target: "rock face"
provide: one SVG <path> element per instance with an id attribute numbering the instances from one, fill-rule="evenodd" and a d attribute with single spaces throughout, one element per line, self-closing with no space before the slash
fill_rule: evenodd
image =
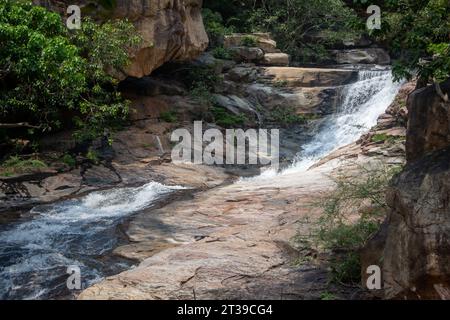
<path id="1" fill-rule="evenodd" d="M 277 47 L 277 43 L 271 38 L 270 34 L 266 33 L 254 33 L 250 35 L 250 36 L 254 38 L 257 46 L 263 50 L 267 53 L 277 53 L 281 52 Z M 246 34 L 233 34 L 231 35 L 226 35 L 224 39 L 224 47 L 229 48 L 241 46 L 245 38 L 250 37 Z"/>
<path id="2" fill-rule="evenodd" d="M 282 51 L 277 48 L 277 44 L 268 33 L 254 33 L 250 34 L 234 34 L 225 36 L 223 46 L 233 52 L 235 61 L 240 62 L 253 62 L 261 65 L 274 66 L 288 66 L 290 58 L 288 54 L 280 52 Z"/>
<path id="3" fill-rule="evenodd" d="M 143 39 L 141 46 L 132 55 L 132 63 L 117 77 L 125 78 L 126 76 L 141 77 L 149 74 L 163 64 L 169 61 L 182 61 L 194 59 L 204 51 L 208 44 L 208 38 L 203 23 L 201 13 L 202 0 L 117 0 L 117 5 L 112 13 L 112 17 L 122 19 L 127 17 L 136 27 Z M 74 3 L 67 0 L 34 0 L 36 4 L 45 5 L 58 12 L 64 13 L 67 6 Z M 82 7 L 87 4 L 88 0 L 76 1 Z"/>
<path id="4" fill-rule="evenodd" d="M 412 161 L 419 158 L 427 153 L 444 148 L 450 144 L 450 109 L 448 104 L 444 104 L 440 97 L 437 95 L 434 87 L 430 86 L 418 90 L 410 95 L 408 106 L 410 116 L 409 118 L 407 148 L 407 158 Z M 450 80 L 441 85 L 443 92 L 450 92 Z"/>
<path id="5" fill-rule="evenodd" d="M 449 201 L 450 193 L 450 149 L 445 149 L 429 155 L 408 165 L 403 172 L 396 178 L 392 187 L 388 192 L 388 203 L 392 210 L 389 215 L 387 236 L 384 253 L 383 272 L 386 298 L 450 299 L 450 205 Z"/>
<path id="6" fill-rule="evenodd" d="M 287 86 L 300 87 L 321 87 L 342 86 L 356 81 L 358 77 L 358 72 L 354 70 L 334 69 L 304 68 L 282 67 L 268 67 L 264 69 L 264 76 L 273 77 L 274 81 L 284 82 Z"/>
<path id="7" fill-rule="evenodd" d="M 436 299 L 450 299 L 450 150 L 449 128 L 450 104 L 443 101 L 437 94 L 434 87 L 426 87 L 411 94 L 408 101 L 409 119 L 406 149 L 408 157 L 408 163 L 403 172 L 396 177 L 387 193 L 387 199 L 390 209 L 385 226 L 381 234 L 385 234 L 382 266 L 385 292 L 385 298 Z M 448 83 L 442 86 L 444 92 L 450 92 Z"/>
<path id="8" fill-rule="evenodd" d="M 298 221 L 307 216 L 314 220 L 319 210 L 313 210 L 308 203 L 323 190 L 330 187 L 331 182 L 319 169 L 278 180 L 269 179 L 262 182 L 244 182 L 221 187 L 196 195 L 192 199 L 172 203 L 160 210 L 143 212 L 130 224 L 127 234 L 133 242 L 130 246 L 117 248 L 116 253 L 142 261 L 136 268 L 108 278 L 82 292 L 78 299 L 284 299 L 319 299 L 324 290 L 329 290 L 325 268 L 306 262 L 299 265 L 293 263 L 313 254 L 309 248 L 297 248 L 291 240 L 299 228 L 307 228 L 307 223 L 301 225 Z"/>

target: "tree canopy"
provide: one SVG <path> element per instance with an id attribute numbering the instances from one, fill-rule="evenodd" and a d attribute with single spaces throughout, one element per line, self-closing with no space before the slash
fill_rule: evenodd
<path id="1" fill-rule="evenodd" d="M 25 1 L 0 0 L 0 86 L 0 123 L 4 123 L 0 129 L 24 126 L 30 135 L 40 132 L 46 132 L 58 129 L 63 125 L 73 125 L 78 128 L 77 137 L 81 139 L 88 139 L 97 135 L 106 127 L 127 114 L 127 103 L 117 90 L 117 81 L 107 73 L 108 69 L 124 67 L 128 60 L 128 49 L 139 42 L 133 26 L 126 21 L 108 21 L 101 25 L 84 18 L 81 30 L 68 31 L 59 15 Z"/>

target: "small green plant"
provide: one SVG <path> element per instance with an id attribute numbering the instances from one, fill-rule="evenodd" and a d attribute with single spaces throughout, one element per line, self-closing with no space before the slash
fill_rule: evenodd
<path id="1" fill-rule="evenodd" d="M 271 122 L 273 122 L 281 124 L 286 126 L 296 124 L 301 124 L 306 122 L 307 120 L 306 116 L 298 114 L 296 112 L 294 107 L 280 107 L 276 108 L 269 114 L 268 119 Z"/>
<path id="2" fill-rule="evenodd" d="M 32 172 L 40 169 L 47 168 L 47 165 L 42 161 L 38 159 L 24 159 L 18 156 L 12 156 L 6 160 L 0 167 L 0 175 L 5 176 L 12 176 L 10 175 Z"/>
<path id="3" fill-rule="evenodd" d="M 233 56 L 233 55 L 232 51 L 226 48 L 222 47 L 215 47 L 212 52 L 214 57 L 218 59 L 229 60 L 231 60 Z"/>
<path id="4" fill-rule="evenodd" d="M 76 159 L 71 155 L 66 153 L 66 155 L 65 153 L 61 159 L 61 161 L 69 167 L 72 168 L 76 166 Z"/>
<path id="5" fill-rule="evenodd" d="M 212 104 L 213 104 L 214 100 L 212 93 L 204 84 L 200 83 L 199 83 L 190 90 L 190 95 L 196 102 L 209 108 Z"/>
<path id="6" fill-rule="evenodd" d="M 213 102 L 213 98 L 212 93 L 214 93 L 217 86 L 219 86 L 224 79 L 215 72 L 214 68 L 210 67 L 196 67 L 191 67 L 180 70 L 179 76 L 188 87 L 190 95 L 196 102 L 209 108 Z"/>
<path id="7" fill-rule="evenodd" d="M 258 39 L 257 38 L 253 36 L 247 35 L 248 36 L 244 36 L 241 41 L 241 45 L 247 47 L 256 47 L 258 43 Z"/>
<path id="8" fill-rule="evenodd" d="M 332 281 L 338 283 L 355 284 L 360 282 L 361 272 L 360 258 L 358 252 L 378 230 L 387 208 L 385 197 L 385 192 L 392 176 L 400 171 L 399 167 L 380 166 L 376 168 L 360 168 L 360 173 L 357 177 L 341 175 L 334 179 L 336 183 L 336 188 L 317 204 L 324 212 L 318 223 L 319 228 L 316 237 L 319 246 L 334 252 L 330 262 Z"/>
<path id="9" fill-rule="evenodd" d="M 387 140 L 388 138 L 389 137 L 385 134 L 376 134 L 372 137 L 371 141 L 376 143 L 383 142 Z"/>
<path id="10" fill-rule="evenodd" d="M 329 292 L 324 292 L 320 295 L 320 299 L 325 301 L 326 300 L 336 300 L 336 296 L 333 294 Z"/>
<path id="11" fill-rule="evenodd" d="M 99 163 L 99 159 L 98 152 L 90 148 L 87 153 L 86 156 L 87 159 L 94 164 L 98 164 Z"/>
<path id="12" fill-rule="evenodd" d="M 220 126 L 228 128 L 239 125 L 243 125 L 246 122 L 247 118 L 244 114 L 236 115 L 230 113 L 222 107 L 217 107 L 217 106 L 212 108 L 212 110 L 211 110 L 215 120 L 215 123 Z"/>
<path id="13" fill-rule="evenodd" d="M 273 86 L 279 88 L 286 87 L 288 85 L 288 81 L 286 80 L 276 80 L 273 84 Z"/>
<path id="14" fill-rule="evenodd" d="M 168 111 L 166 112 L 162 112 L 160 115 L 161 120 L 166 121 L 164 122 L 172 123 L 176 122 L 178 119 L 177 114 L 173 111 Z"/>
<path id="15" fill-rule="evenodd" d="M 394 144 L 395 142 L 404 140 L 406 138 L 399 136 L 394 136 L 383 133 L 384 134 L 376 134 L 372 136 L 371 141 L 375 143 L 381 143 Z"/>
<path id="16" fill-rule="evenodd" d="M 206 8 L 202 10 L 203 21 L 205 28 L 210 40 L 210 45 L 214 46 L 218 45 L 226 34 L 230 34 L 234 31 L 232 27 L 226 27 L 224 24 L 223 19 L 220 13 L 211 10 Z"/>

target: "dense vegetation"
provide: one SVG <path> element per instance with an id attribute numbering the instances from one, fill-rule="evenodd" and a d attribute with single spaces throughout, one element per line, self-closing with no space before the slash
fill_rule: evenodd
<path id="1" fill-rule="evenodd" d="M 232 32 L 271 32 L 282 50 L 290 54 L 294 60 L 302 62 L 320 61 L 328 56 L 326 48 L 344 40 L 352 40 L 360 34 L 361 26 L 356 14 L 339 0 L 320 0 L 316 1 L 294 0 L 281 2 L 276 0 L 248 1 L 216 1 L 210 0 L 205 2 L 205 14 L 206 26 L 212 39 L 214 39 L 213 43 L 217 43 L 217 36 Z"/>
<path id="2" fill-rule="evenodd" d="M 60 16 L 43 8 L 24 1 L 0 0 L 0 88 L 0 143 L 17 137 L 33 139 L 36 135 L 69 127 L 77 129 L 75 135 L 80 140 L 89 140 L 99 135 L 106 128 L 114 125 L 127 116 L 128 104 L 117 90 L 118 81 L 106 71 L 125 66 L 128 61 L 128 49 L 141 41 L 135 34 L 134 27 L 126 21 L 109 21 L 100 25 L 87 19 L 83 20 L 82 29 L 70 31 L 65 26 Z"/>
<path id="3" fill-rule="evenodd" d="M 232 32 L 254 32 L 258 31 L 271 32 L 282 50 L 290 53 L 294 61 L 301 62 L 324 61 L 327 57 L 327 48 L 338 46 L 345 40 L 352 40 L 367 35 L 387 48 L 395 59 L 394 72 L 397 78 L 408 77 L 418 74 L 423 85 L 431 80 L 442 82 L 450 76 L 450 2 L 446 0 L 380 0 L 376 1 L 360 0 L 322 0 L 318 1 L 296 0 L 281 1 L 273 0 L 205 0 L 205 19 L 207 29 L 216 44 L 221 35 Z M 369 16 L 366 11 L 369 5 L 378 5 L 381 9 L 381 29 L 365 30 L 366 20 Z"/>
<path id="4" fill-rule="evenodd" d="M 128 104 L 117 90 L 118 83 L 110 71 L 124 67 L 128 62 L 128 50 L 140 41 L 132 25 L 126 21 L 115 21 L 104 19 L 105 23 L 99 24 L 84 18 L 81 30 L 68 30 L 59 15 L 24 0 L 0 0 L 0 126 L 0 149 L 20 141 L 35 141 L 43 134 L 64 129 L 73 129 L 77 141 L 89 141 L 103 133 L 105 128 L 117 127 L 127 116 Z M 204 22 L 210 37 L 214 56 L 223 59 L 231 59 L 231 53 L 220 45 L 224 35 L 234 32 L 270 32 L 282 50 L 290 54 L 295 63 L 318 63 L 327 61 L 330 49 L 341 48 L 346 40 L 356 41 L 362 37 L 369 37 L 389 50 L 394 58 L 394 73 L 399 78 L 420 75 L 420 86 L 432 82 L 438 83 L 448 79 L 450 72 L 450 2 L 446 0 L 380 0 L 374 1 L 360 0 L 320 0 L 316 1 L 298 0 L 204 0 Z M 211 105 L 211 93 L 220 83 L 220 79 L 209 70 L 194 69 L 189 72 L 189 90 L 202 104 Z M 380 5 L 382 14 L 382 25 L 380 30 L 366 31 L 365 24 L 368 15 L 366 9 L 369 4 Z M 115 6 L 116 0 L 94 0 L 85 8 L 106 15 Z M 219 121 L 240 123 L 247 120 L 224 117 L 223 110 L 211 109 L 211 117 Z M 287 114 L 273 114 L 274 122 L 283 119 L 287 123 L 304 121 Z M 252 46 L 252 38 L 248 37 L 245 45 Z"/>

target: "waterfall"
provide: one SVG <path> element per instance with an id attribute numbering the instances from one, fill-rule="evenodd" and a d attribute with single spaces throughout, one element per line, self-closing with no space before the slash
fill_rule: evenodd
<path id="1" fill-rule="evenodd" d="M 81 280 L 84 285 L 89 285 L 101 279 L 105 273 L 105 267 L 111 273 L 118 273 L 130 266 L 107 261 L 101 262 L 103 256 L 117 246 L 118 239 L 116 228 L 123 219 L 133 213 L 146 208 L 164 195 L 183 188 L 179 187 L 168 187 L 155 182 L 151 182 L 143 186 L 135 188 L 121 188 L 98 192 L 93 192 L 80 199 L 69 200 L 49 205 L 44 205 L 36 207 L 31 210 L 32 217 L 26 221 L 19 222 L 0 233 L 0 299 L 45 299 L 67 293 L 66 280 L 69 276 L 66 272 L 68 266 L 75 265 L 81 269 Z"/>
<path id="2" fill-rule="evenodd" d="M 270 169 L 262 173 L 257 179 L 271 178 L 279 174 L 283 175 L 306 170 L 327 155 L 341 147 L 356 141 L 363 134 L 370 130 L 370 128 L 376 125 L 378 117 L 382 114 L 393 101 L 400 88 L 401 82 L 393 82 L 392 72 L 389 70 L 359 70 L 358 81 L 343 88 L 341 95 L 340 103 L 335 113 L 325 120 L 320 127 L 316 135 L 307 143 L 303 146 L 301 151 L 297 155 L 292 165 L 281 173 L 277 173 Z"/>
<path id="3" fill-rule="evenodd" d="M 68 293 L 66 286 L 67 266 L 76 265 L 81 269 L 82 282 L 85 286 L 97 282 L 107 274 L 119 273 L 130 266 L 126 262 L 108 261 L 108 255 L 118 244 L 117 226 L 132 214 L 148 207 L 163 196 L 183 188 L 179 187 L 168 187 L 154 182 L 136 188 L 123 188 L 91 193 L 85 197 L 37 207 L 32 209 L 28 218 L 0 227 L 0 299 L 29 299 L 57 297 Z M 334 150 L 356 140 L 376 124 L 378 116 L 384 112 L 394 99 L 400 87 L 400 83 L 393 83 L 391 71 L 360 71 L 358 81 L 343 88 L 340 103 L 335 113 L 324 120 L 315 137 L 302 147 L 291 167 L 282 172 L 283 175 L 306 170 L 313 164 Z M 252 179 L 272 178 L 280 173 L 268 170 L 258 177 Z"/>

